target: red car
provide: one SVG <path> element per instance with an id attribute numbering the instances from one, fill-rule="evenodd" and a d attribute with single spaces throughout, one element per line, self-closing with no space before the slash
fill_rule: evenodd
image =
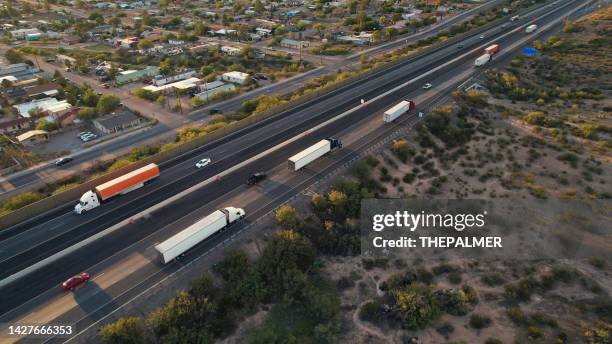
<path id="1" fill-rule="evenodd" d="M 83 272 L 79 274 L 72 277 L 67 280 L 61 285 L 63 289 L 68 290 L 72 290 L 82 284 L 83 284 L 90 279 L 90 275 L 87 272 Z"/>
<path id="2" fill-rule="evenodd" d="M 144 80 L 143 78 L 143 83 L 149 85 L 147 84 L 151 84 L 153 83 L 153 79 L 151 78 L 145 78 Z"/>

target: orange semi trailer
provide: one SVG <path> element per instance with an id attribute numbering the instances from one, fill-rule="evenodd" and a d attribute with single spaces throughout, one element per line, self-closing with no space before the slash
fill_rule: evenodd
<path id="1" fill-rule="evenodd" d="M 147 182 L 159 176 L 159 167 L 155 164 L 152 163 L 97 186 L 92 190 L 85 192 L 81 197 L 79 203 L 75 206 L 74 211 L 77 214 L 82 214 L 101 205 L 102 202 L 119 194 L 124 194 L 141 187 Z"/>

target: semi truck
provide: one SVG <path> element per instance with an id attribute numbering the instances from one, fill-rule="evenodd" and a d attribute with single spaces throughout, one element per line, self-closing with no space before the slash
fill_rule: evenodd
<path id="1" fill-rule="evenodd" d="M 318 158 L 334 150 L 342 147 L 342 144 L 340 140 L 335 138 L 329 138 L 320 141 L 308 148 L 300 152 L 289 158 L 288 163 L 288 168 L 295 171 L 299 170 L 308 164 L 312 162 Z"/>
<path id="2" fill-rule="evenodd" d="M 474 65 L 477 67 L 485 65 L 485 64 L 491 60 L 491 55 L 489 54 L 483 54 L 475 60 Z"/>
<path id="3" fill-rule="evenodd" d="M 486 48 L 485 49 L 485 53 L 491 55 L 492 55 L 498 52 L 500 47 L 498 44 L 493 44 Z"/>
<path id="4" fill-rule="evenodd" d="M 530 33 L 535 31 L 536 29 L 537 31 L 538 26 L 534 24 L 527 26 L 525 30 L 526 33 Z"/>
<path id="5" fill-rule="evenodd" d="M 155 249 L 159 254 L 163 263 L 166 264 L 185 253 L 187 251 L 219 231 L 228 227 L 245 216 L 245 212 L 243 208 L 227 207 L 223 209 L 218 210 L 194 223 L 165 241 L 156 245 Z"/>
<path id="6" fill-rule="evenodd" d="M 127 193 L 141 187 L 147 182 L 159 177 L 159 167 L 152 163 L 97 186 L 92 190 L 85 192 L 81 197 L 78 204 L 75 206 L 74 211 L 77 214 L 82 214 L 101 205 L 101 203 L 115 196 Z"/>
<path id="7" fill-rule="evenodd" d="M 383 117 L 383 121 L 387 123 L 391 122 L 399 117 L 403 114 L 415 108 L 415 103 L 411 100 L 404 100 L 399 103 L 395 105 L 391 108 L 384 112 Z"/>

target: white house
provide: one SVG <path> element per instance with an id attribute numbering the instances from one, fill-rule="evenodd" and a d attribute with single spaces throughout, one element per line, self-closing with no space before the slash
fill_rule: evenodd
<path id="1" fill-rule="evenodd" d="M 220 50 L 224 53 L 230 56 L 236 56 L 240 53 L 240 49 L 235 47 L 229 46 L 222 46 Z"/>
<path id="2" fill-rule="evenodd" d="M 237 71 L 233 71 L 225 73 L 223 73 L 221 78 L 222 80 L 241 85 L 245 83 L 250 77 L 249 73 L 245 73 Z"/>
<path id="3" fill-rule="evenodd" d="M 230 92 L 235 90 L 236 86 L 230 83 L 225 83 L 221 81 L 217 80 L 209 83 L 205 83 L 199 86 L 199 90 L 203 91 L 195 95 L 197 97 L 203 100 L 208 101 L 209 99 L 222 92 Z"/>
<path id="4" fill-rule="evenodd" d="M 66 112 L 72 108 L 72 105 L 65 100 L 60 101 L 56 98 L 48 97 L 49 98 L 38 99 L 25 103 L 15 105 L 12 107 L 16 108 L 20 116 L 26 118 L 31 118 L 30 111 L 37 109 L 37 108 L 44 112 L 46 112 L 50 115 L 60 115 Z"/>
<path id="5" fill-rule="evenodd" d="M 24 39 L 27 35 L 32 34 L 37 34 L 42 33 L 36 28 L 28 28 L 24 29 L 21 29 L 10 31 L 11 36 L 14 38 L 19 39 Z"/>
<path id="6" fill-rule="evenodd" d="M 255 29 L 256 33 L 260 35 L 265 37 L 271 34 L 272 33 L 272 29 L 260 28 L 259 27 Z"/>

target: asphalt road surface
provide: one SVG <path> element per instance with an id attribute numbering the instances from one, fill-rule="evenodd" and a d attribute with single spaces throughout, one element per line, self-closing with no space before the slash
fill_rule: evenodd
<path id="1" fill-rule="evenodd" d="M 233 140 L 211 147 L 195 156 L 163 169 L 162 178 L 147 186 L 113 201 L 82 217 L 61 218 L 58 233 L 68 230 L 70 235 L 62 239 L 69 241 L 84 231 L 100 226 L 98 230 L 108 227 L 110 218 L 115 219 L 125 209 L 144 209 L 148 201 L 160 194 L 161 200 L 187 186 L 194 185 L 228 167 L 253 155 L 263 145 L 270 147 L 313 126 L 318 122 L 358 106 L 360 98 L 369 100 L 410 80 L 422 76 L 417 81 L 360 107 L 345 117 L 278 151 L 258 160 L 228 176 L 218 183 L 211 184 L 155 212 L 149 217 L 131 224 L 55 262 L 36 272 L 0 289 L 0 323 L 30 317 L 47 321 L 54 319 L 86 326 L 99 320 L 127 300 L 181 268 L 182 264 L 160 265 L 151 246 L 183 228 L 195 219 L 221 206 L 233 205 L 245 207 L 248 215 L 246 221 L 200 245 L 187 255 L 193 259 L 249 226 L 249 224 L 316 180 L 330 173 L 394 129 L 385 127 L 380 119 L 382 111 L 404 97 L 417 100 L 417 106 L 428 107 L 440 94 L 448 92 L 476 71 L 472 67 L 474 59 L 482 50 L 470 48 L 489 43 L 500 43 L 503 49 L 518 49 L 541 33 L 539 31 L 528 37 L 521 31 L 511 33 L 503 38 L 493 38 L 508 32 L 494 27 L 483 41 L 475 37 L 462 42 L 464 49 L 458 49 L 454 46 L 433 52 L 426 58 L 418 59 L 382 76 L 371 78 L 372 84 L 355 86 L 296 111 L 286 123 L 281 120 L 274 121 L 271 131 L 264 126 L 245 134 L 237 144 Z M 287 157 L 320 139 L 329 136 L 339 136 L 345 141 L 345 148 L 315 164 L 303 173 L 291 173 L 285 168 Z M 57 285 L 63 278 L 84 270 L 92 272 L 96 277 L 94 282 L 73 295 L 62 294 Z M 270 171 L 271 180 L 255 188 L 245 188 L 244 182 L 249 174 L 258 170 Z M 537 23 L 541 28 L 554 19 L 563 16 L 569 8 L 577 7 L 578 3 L 549 16 L 538 14 Z M 214 163 L 207 169 L 196 171 L 192 165 L 199 157 L 211 156 Z M 30 252 L 21 258 L 26 259 L 37 254 L 17 245 L 14 252 Z M 5 258 L 5 240 L 0 243 L 0 260 Z M 435 86 L 424 92 L 420 86 L 429 81 Z M 407 116 L 407 125 L 414 122 L 415 118 Z M 74 218 L 77 223 L 76 228 L 68 225 Z M 35 248 L 36 235 L 29 240 Z M 503 57 L 493 63 L 502 63 L 508 57 Z M 445 62 L 457 60 L 442 67 Z M 3 265 L 0 271 L 11 266 Z M 58 247 L 57 241 L 50 247 Z"/>
<path id="2" fill-rule="evenodd" d="M 40 187 L 43 183 L 67 177 L 77 171 L 90 167 L 93 162 L 117 157 L 128 153 L 133 147 L 156 143 L 165 140 L 172 140 L 181 121 L 176 119 L 172 120 L 166 115 L 158 118 L 160 123 L 151 129 L 136 132 L 126 136 L 117 138 L 71 155 L 75 159 L 73 163 L 59 167 L 49 163 L 39 165 L 30 169 L 0 178 L 0 199 L 5 198 L 26 190 L 30 190 Z M 238 111 L 245 100 L 268 94 L 284 94 L 299 88 L 309 80 L 336 71 L 358 61 L 360 53 L 338 61 L 281 82 L 272 84 L 207 107 L 192 112 L 183 119 L 187 123 L 207 119 L 209 110 L 213 107 L 218 108 L 225 112 Z M 392 50 L 400 46 L 435 34 L 439 31 L 445 29 L 454 24 L 464 21 L 477 13 L 491 8 L 502 0 L 492 0 L 476 8 L 460 14 L 415 34 L 410 34 L 395 41 L 387 43 L 364 52 L 370 56 Z M 144 113 L 151 113 L 160 112 L 149 103 L 136 97 L 122 98 L 125 104 L 130 107 Z M 94 87 L 100 87 L 97 82 L 93 83 L 78 75 L 72 75 L 71 80 L 78 83 L 86 81 Z M 42 61 L 38 62 L 44 70 L 49 71 L 60 68 Z M 97 89 L 101 92 L 109 92 L 109 90 Z"/>
<path id="3" fill-rule="evenodd" d="M 418 57 L 364 80 L 331 93 L 248 129 L 228 136 L 218 141 L 195 150 L 162 166 L 161 176 L 155 181 L 147 186 L 116 198 L 84 215 L 77 216 L 71 213 L 71 204 L 62 207 L 45 216 L 14 227 L 10 231 L 0 234 L 0 279 L 7 277 L 40 260 L 49 256 L 153 205 L 207 178 L 214 176 L 235 164 L 255 155 L 292 137 L 310 127 L 353 107 L 363 99 L 367 100 L 402 83 L 409 77 L 423 73 L 481 44 L 480 32 L 474 32 L 470 38 L 463 41 L 463 48 L 459 49 L 454 45 L 432 51 L 424 56 Z M 227 187 L 242 183 L 257 169 L 244 170 L 244 176 L 239 180 L 223 180 L 223 185 Z M 201 171 L 193 167 L 194 163 L 203 157 L 210 157 L 214 163 Z M 485 36 L 491 36 L 502 33 L 497 27 L 485 32 Z M 300 143 L 295 147 L 306 147 L 308 143 L 321 138 L 314 138 Z M 479 55 L 482 51 L 473 51 L 468 58 L 472 59 Z M 548 8 L 541 8 L 538 12 L 546 12 Z M 273 166 L 264 161 L 264 166 Z M 372 112 L 375 105 L 370 106 Z"/>

